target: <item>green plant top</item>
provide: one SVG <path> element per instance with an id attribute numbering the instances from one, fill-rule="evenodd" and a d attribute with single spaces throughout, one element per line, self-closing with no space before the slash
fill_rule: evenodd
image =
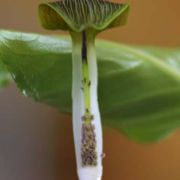
<path id="1" fill-rule="evenodd" d="M 93 30 L 97 32 L 103 31 L 105 29 L 125 24 L 127 17 L 129 8 L 129 4 L 119 4 L 110 2 L 103 0 L 63 0 L 61 1 L 45 3 L 44 3 L 39 6 L 39 13 L 41 22 L 43 26 L 47 29 L 60 29 L 73 31 L 77 32 L 81 32 L 87 29 L 89 29 Z"/>

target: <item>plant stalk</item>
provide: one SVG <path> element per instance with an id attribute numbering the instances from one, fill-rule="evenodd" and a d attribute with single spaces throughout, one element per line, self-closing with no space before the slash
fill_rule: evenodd
<path id="1" fill-rule="evenodd" d="M 103 152 L 102 148 L 103 144 L 102 139 L 102 132 L 101 121 L 98 102 L 97 94 L 98 76 L 96 54 L 94 41 L 95 37 L 92 33 L 85 32 L 79 33 L 71 32 L 72 40 L 72 50 L 73 72 L 72 96 L 73 102 L 73 127 L 75 150 L 76 156 L 77 168 L 79 180 L 101 180 L 102 176 L 102 164 Z"/>

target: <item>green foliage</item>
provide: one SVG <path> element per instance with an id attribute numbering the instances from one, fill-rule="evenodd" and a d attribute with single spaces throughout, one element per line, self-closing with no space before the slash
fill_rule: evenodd
<path id="1" fill-rule="evenodd" d="M 130 138 L 144 142 L 148 142 L 161 139 L 180 126 L 180 73 L 179 69 L 180 65 L 180 49 L 167 49 L 155 48 L 137 47 L 129 46 L 98 40 L 96 43 L 99 73 L 99 100 L 103 123 L 104 124 L 127 134 Z M 0 31 L 0 58 L 8 68 L 18 86 L 25 95 L 32 97 L 36 100 L 56 107 L 62 112 L 71 113 L 71 95 L 72 73 L 71 50 L 71 40 L 66 37 L 50 37 L 33 34 L 29 34 L 5 31 Z"/>
<path id="2" fill-rule="evenodd" d="M 7 85 L 9 85 L 7 84 L 11 81 L 11 77 L 6 68 L 0 58 L 0 90 Z M 1 53 L 0 55 L 1 57 Z"/>

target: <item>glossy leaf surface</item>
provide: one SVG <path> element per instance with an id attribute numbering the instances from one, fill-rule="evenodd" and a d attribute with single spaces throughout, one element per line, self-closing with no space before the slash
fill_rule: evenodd
<path id="1" fill-rule="evenodd" d="M 133 47 L 124 45 L 120 45 L 105 41 L 97 41 L 96 46 L 98 59 L 99 77 L 99 101 L 103 124 L 111 127 L 123 132 L 131 138 L 143 142 L 148 142 L 161 139 L 180 126 L 180 73 L 179 69 L 180 63 L 180 49 L 169 49 L 153 48 Z M 25 95 L 32 97 L 36 100 L 56 107 L 62 112 L 71 112 L 71 89 L 72 77 L 71 46 L 71 40 L 66 37 L 57 37 L 59 38 L 37 35 L 4 31 L 0 31 L 0 58 L 5 63 L 12 74 L 18 86 Z"/>

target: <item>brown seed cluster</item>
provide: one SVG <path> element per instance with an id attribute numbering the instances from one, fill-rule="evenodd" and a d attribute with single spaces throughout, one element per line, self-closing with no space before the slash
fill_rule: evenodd
<path id="1" fill-rule="evenodd" d="M 82 128 L 82 139 L 81 154 L 82 162 L 82 166 L 96 166 L 97 164 L 97 160 L 96 143 L 96 139 L 94 129 L 95 131 L 95 126 L 91 124 L 87 124 L 83 123 Z"/>

